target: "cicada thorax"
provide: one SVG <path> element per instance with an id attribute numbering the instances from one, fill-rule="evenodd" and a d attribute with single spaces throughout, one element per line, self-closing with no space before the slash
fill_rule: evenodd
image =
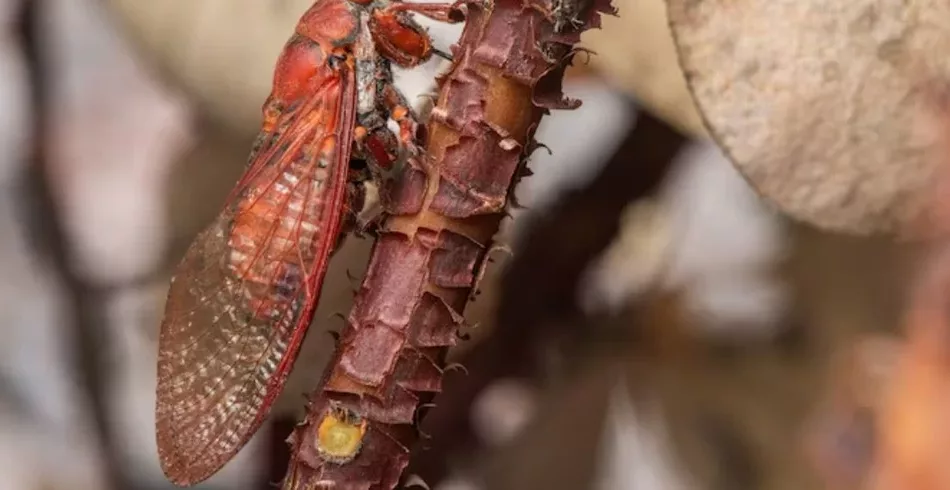
<path id="1" fill-rule="evenodd" d="M 296 28 L 296 33 L 319 44 L 328 50 L 332 48 L 352 44 L 359 27 L 359 7 L 348 0 L 322 0 L 314 3 L 300 19 Z"/>

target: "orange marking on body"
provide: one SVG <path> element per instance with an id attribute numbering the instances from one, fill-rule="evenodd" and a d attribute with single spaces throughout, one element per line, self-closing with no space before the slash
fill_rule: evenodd
<path id="1" fill-rule="evenodd" d="M 408 114 L 408 109 L 405 107 L 400 105 L 395 107 L 392 111 L 391 116 L 396 121 L 400 121 L 406 118 Z"/>
<path id="2" fill-rule="evenodd" d="M 336 137 L 333 135 L 328 135 L 322 142 L 320 148 L 320 152 L 322 156 L 329 156 L 335 151 L 336 147 Z"/>

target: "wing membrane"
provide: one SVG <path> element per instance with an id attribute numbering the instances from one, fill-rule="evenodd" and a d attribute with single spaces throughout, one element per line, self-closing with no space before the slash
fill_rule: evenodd
<path id="1" fill-rule="evenodd" d="M 169 293 L 160 338 L 156 416 L 156 427 L 161 464 L 168 478 L 177 484 L 194 484 L 214 474 L 241 449 L 261 425 L 276 396 L 280 393 L 313 315 L 330 252 L 338 238 L 352 138 L 355 98 L 353 72 L 345 66 L 334 68 L 324 64 L 316 75 L 318 88 L 296 103 L 284 104 L 273 128 L 265 127 L 245 175 L 218 218 L 195 239 L 178 268 Z"/>

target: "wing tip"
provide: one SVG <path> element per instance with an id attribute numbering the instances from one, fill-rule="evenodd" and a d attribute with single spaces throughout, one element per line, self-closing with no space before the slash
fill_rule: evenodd
<path id="1" fill-rule="evenodd" d="M 224 465 L 226 461 L 216 455 L 205 453 L 201 457 L 193 458 L 186 457 L 180 449 L 190 445 L 185 441 L 179 440 L 175 435 L 181 433 L 163 422 L 156 422 L 156 433 L 159 461 L 162 470 L 167 480 L 178 487 L 189 487 L 205 481 L 218 472 Z"/>

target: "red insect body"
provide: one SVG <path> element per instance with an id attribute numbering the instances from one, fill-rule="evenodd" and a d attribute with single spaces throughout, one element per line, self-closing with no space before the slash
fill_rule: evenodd
<path id="1" fill-rule="evenodd" d="M 377 35 L 374 39 L 381 54 L 403 66 L 414 66 L 430 57 L 432 49 L 430 39 L 413 26 L 402 23 L 397 13 L 377 10 L 372 15 L 371 26 L 374 32 L 385 33 L 384 35 Z"/>
<path id="2" fill-rule="evenodd" d="M 401 13 L 346 0 L 318 0 L 303 17 L 276 64 L 272 93 L 264 104 L 262 130 L 255 143 L 246 171 L 217 219 L 196 238 L 179 265 L 170 288 L 160 338 L 156 416 L 156 430 L 161 466 L 172 483 L 192 485 L 213 475 L 241 449 L 261 425 L 284 384 L 311 321 L 329 259 L 343 231 L 348 196 L 354 184 L 349 162 L 354 150 L 375 165 L 388 165 L 401 149 L 414 149 L 406 131 L 397 139 L 384 126 L 390 114 L 406 114 L 401 97 L 390 84 L 389 66 L 375 55 L 377 51 L 396 63 L 412 67 L 430 55 L 430 42 L 426 34 Z M 404 128 L 415 125 L 410 113 L 400 121 Z M 380 95 L 375 92 L 378 81 L 387 86 Z M 403 10 L 412 10 L 411 4 L 393 4 Z M 362 66 L 370 66 L 373 73 L 362 73 Z M 362 135 L 361 141 L 354 141 L 354 133 Z"/>

